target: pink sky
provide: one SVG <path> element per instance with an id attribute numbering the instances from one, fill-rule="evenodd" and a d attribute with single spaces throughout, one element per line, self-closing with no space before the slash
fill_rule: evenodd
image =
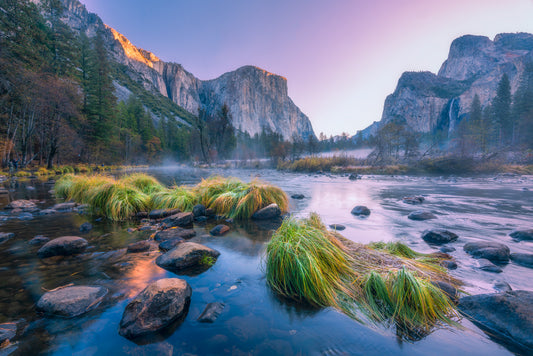
<path id="1" fill-rule="evenodd" d="M 148 2 L 140 0 L 81 0 L 89 10 L 98 14 L 106 23 L 125 35 L 132 43 L 153 52 L 163 60 L 177 62 L 201 79 L 211 79 L 243 65 L 252 64 L 288 78 L 289 94 L 293 100 L 311 120 L 316 133 L 339 134 L 344 131 L 352 134 L 381 118 L 385 97 L 394 91 L 398 79 L 404 70 L 428 70 L 436 73 L 446 58 L 452 40 L 464 34 L 486 35 L 492 38 L 500 32 L 533 32 L 533 0 L 450 0 L 446 1 L 418 0 L 373 1 L 307 0 L 152 0 Z"/>

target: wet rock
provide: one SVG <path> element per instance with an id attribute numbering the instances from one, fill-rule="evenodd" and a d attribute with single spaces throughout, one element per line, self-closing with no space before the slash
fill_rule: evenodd
<path id="1" fill-rule="evenodd" d="M 193 213 L 189 212 L 184 212 L 186 213 L 178 213 L 164 219 L 163 222 L 164 223 L 166 227 L 187 227 L 193 224 L 193 217 L 194 219 Z"/>
<path id="2" fill-rule="evenodd" d="M 185 240 L 182 238 L 178 237 L 168 240 L 164 241 L 159 244 L 159 249 L 164 252 L 166 252 L 174 248 L 179 244 L 184 242 Z"/>
<path id="3" fill-rule="evenodd" d="M 351 210 L 351 214 L 359 216 L 368 216 L 372 213 L 371 212 L 366 206 L 356 206 Z"/>
<path id="4" fill-rule="evenodd" d="M 93 226 L 91 223 L 87 222 L 86 222 L 81 225 L 79 230 L 83 233 L 88 232 L 91 230 L 92 230 Z"/>
<path id="5" fill-rule="evenodd" d="M 425 230 L 422 234 L 422 239 L 428 243 L 435 244 L 443 244 L 447 243 L 452 242 L 458 239 L 458 235 L 447 230 L 441 229 L 434 229 L 432 230 Z"/>
<path id="6" fill-rule="evenodd" d="M 54 210 L 63 212 L 70 211 L 76 206 L 76 203 L 72 202 L 68 202 L 64 203 L 60 203 L 53 206 L 52 209 Z"/>
<path id="7" fill-rule="evenodd" d="M 421 196 L 409 196 L 411 197 L 406 197 L 402 198 L 402 201 L 407 204 L 416 205 L 422 204 L 425 200 L 425 198 Z"/>
<path id="8" fill-rule="evenodd" d="M 444 260 L 442 261 L 441 261 L 440 265 L 450 270 L 454 270 L 458 268 L 458 266 L 456 262 L 449 260 Z"/>
<path id="9" fill-rule="evenodd" d="M 439 250 L 444 253 L 447 253 L 456 251 L 456 248 L 448 246 L 444 246 L 439 249 Z"/>
<path id="10" fill-rule="evenodd" d="M 71 286 L 58 289 L 45 293 L 39 300 L 36 306 L 37 310 L 49 315 L 53 315 L 65 317 L 75 317 L 85 313 L 97 307 L 107 293 L 107 289 L 100 286 Z"/>
<path id="11" fill-rule="evenodd" d="M 144 212 L 139 212 L 135 214 L 136 218 L 141 219 L 147 218 L 149 213 L 142 211 Z"/>
<path id="12" fill-rule="evenodd" d="M 177 271 L 201 265 L 204 258 L 209 257 L 216 259 L 220 254 L 219 252 L 206 246 L 197 243 L 189 242 L 185 242 L 179 244 L 171 250 L 160 256 L 156 260 L 156 264 L 161 267 L 173 271 Z"/>
<path id="13" fill-rule="evenodd" d="M 201 204 L 198 204 L 193 207 L 193 215 L 195 218 L 202 217 L 206 216 L 206 208 L 205 206 Z"/>
<path id="14" fill-rule="evenodd" d="M 353 173 L 349 175 L 348 179 L 351 180 L 359 180 L 363 178 L 359 175 L 357 174 L 353 174 Z"/>
<path id="15" fill-rule="evenodd" d="M 207 323 L 213 323 L 218 317 L 223 310 L 225 306 L 225 304 L 220 302 L 215 302 L 213 303 L 209 303 L 201 314 L 198 318 L 197 320 L 200 322 Z"/>
<path id="16" fill-rule="evenodd" d="M 39 212 L 39 215 L 47 215 L 56 214 L 57 212 L 56 210 L 52 209 L 44 209 Z"/>
<path id="17" fill-rule="evenodd" d="M 479 241 L 477 242 L 470 242 L 464 245 L 464 251 L 476 258 L 484 258 L 497 263 L 508 263 L 510 255 L 510 250 L 506 245 L 499 243 L 493 242 Z"/>
<path id="18" fill-rule="evenodd" d="M 180 213 L 180 209 L 155 209 L 157 210 L 153 210 L 148 213 L 148 218 L 153 219 L 159 219 L 164 218 Z"/>
<path id="19" fill-rule="evenodd" d="M 533 229 L 528 229 L 530 230 L 521 230 L 512 232 L 510 235 L 513 239 L 520 241 L 533 241 Z"/>
<path id="20" fill-rule="evenodd" d="M 33 215 L 32 214 L 28 212 L 26 212 L 19 214 L 17 217 L 17 219 L 22 220 L 31 220 L 33 219 Z"/>
<path id="21" fill-rule="evenodd" d="M 127 247 L 127 252 L 130 253 L 137 253 L 149 251 L 151 246 L 150 242 L 146 240 L 142 240 L 144 241 L 139 241 L 134 243 L 130 243 Z"/>
<path id="22" fill-rule="evenodd" d="M 64 236 L 52 240 L 48 242 L 38 250 L 38 256 L 41 258 L 45 258 L 60 255 L 64 256 L 76 254 L 83 252 L 88 246 L 88 242 L 84 239 L 80 237 L 74 236 Z"/>
<path id="23" fill-rule="evenodd" d="M 15 200 L 7 205 L 4 209 L 20 209 L 24 211 L 32 211 L 36 209 L 37 209 L 36 203 L 30 200 Z"/>
<path id="24" fill-rule="evenodd" d="M 15 234 L 13 233 L 8 233 L 0 232 L 0 244 L 5 242 L 9 240 L 14 237 L 15 237 Z"/>
<path id="25" fill-rule="evenodd" d="M 503 271 L 500 267 L 496 265 L 489 260 L 487 259 L 482 258 L 478 260 L 478 268 L 485 271 L 493 273 L 502 273 Z"/>
<path id="26" fill-rule="evenodd" d="M 214 210 L 215 209 L 210 208 L 207 208 L 205 214 L 207 218 L 213 218 L 216 214 Z"/>
<path id="27" fill-rule="evenodd" d="M 210 230 L 210 234 L 214 236 L 221 236 L 228 232 L 230 229 L 230 227 L 226 225 L 220 224 Z"/>
<path id="28" fill-rule="evenodd" d="M 281 211 L 277 204 L 273 203 L 257 211 L 253 214 L 251 218 L 255 220 L 264 220 L 273 219 L 277 218 L 281 216 Z"/>
<path id="29" fill-rule="evenodd" d="M 302 194 L 294 194 L 290 197 L 293 199 L 297 200 L 301 200 L 305 198 L 306 197 Z"/>
<path id="30" fill-rule="evenodd" d="M 42 235 L 37 235 L 28 242 L 31 245 L 40 245 L 45 243 L 49 241 L 50 240 L 49 238 Z"/>
<path id="31" fill-rule="evenodd" d="M 22 334 L 27 326 L 27 322 L 23 319 L 13 322 L 8 322 L 0 324 L 0 350 L 5 342 L 9 342 Z M 0 353 L 2 355 L 3 355 L 1 351 Z M 4 351 L 5 349 L 1 350 Z"/>
<path id="32" fill-rule="evenodd" d="M 191 229 L 175 228 L 171 228 L 169 229 L 163 230 L 156 233 L 154 240 L 159 242 L 168 240 L 176 238 L 189 239 L 195 236 L 196 236 L 196 234 L 195 230 Z"/>
<path id="33" fill-rule="evenodd" d="M 510 255 L 510 259 L 515 263 L 522 266 L 530 268 L 533 268 L 533 254 L 521 253 L 511 253 Z"/>
<path id="34" fill-rule="evenodd" d="M 328 226 L 330 227 L 330 228 L 337 231 L 342 231 L 346 229 L 347 228 L 343 225 L 339 224 L 332 224 Z"/>
<path id="35" fill-rule="evenodd" d="M 437 218 L 434 214 L 429 211 L 421 210 L 417 210 L 419 211 L 414 211 L 409 214 L 408 217 L 409 219 L 417 221 L 422 221 L 426 220 L 435 219 Z"/>
<path id="36" fill-rule="evenodd" d="M 199 223 L 203 223 L 207 221 L 208 220 L 207 216 L 197 216 L 199 217 L 195 217 L 194 220 Z"/>
<path id="37" fill-rule="evenodd" d="M 456 288 L 452 285 L 446 282 L 442 281 L 432 281 L 431 283 L 437 287 L 442 291 L 443 291 L 445 295 L 453 301 L 456 302 L 458 301 L 458 296 L 459 294 L 457 288 Z"/>
<path id="38" fill-rule="evenodd" d="M 187 314 L 192 292 L 191 288 L 187 282 L 181 279 L 175 278 L 167 278 L 156 281 L 150 284 L 142 291 L 126 306 L 120 323 L 119 334 L 127 338 L 132 339 L 145 335 L 160 331 L 168 327 L 179 319 Z"/>
<path id="39" fill-rule="evenodd" d="M 461 298 L 458 305 L 459 310 L 469 319 L 486 331 L 493 337 L 495 336 L 503 340 L 512 342 L 518 347 L 522 349 L 526 347 L 530 349 L 533 348 L 533 306 L 533 292 L 527 291 L 511 291 L 506 293 L 488 294 L 469 296 Z"/>
<path id="40" fill-rule="evenodd" d="M 498 292 L 502 293 L 506 293 L 512 291 L 512 288 L 507 282 L 503 281 L 498 281 L 493 284 L 493 288 Z"/>
<path id="41" fill-rule="evenodd" d="M 137 229 L 140 231 L 148 231 L 152 230 L 152 226 L 148 225 L 143 225 L 145 226 L 141 226 Z"/>

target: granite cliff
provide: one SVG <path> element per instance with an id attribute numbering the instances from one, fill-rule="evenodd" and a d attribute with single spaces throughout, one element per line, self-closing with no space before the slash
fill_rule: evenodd
<path id="1" fill-rule="evenodd" d="M 180 64 L 162 61 L 155 54 L 135 46 L 124 36 L 112 28 L 105 25 L 97 15 L 89 13 L 78 0 L 61 0 L 65 8 L 62 20 L 76 32 L 84 32 L 90 37 L 94 36 L 98 31 L 102 31 L 106 45 L 112 59 L 123 66 L 125 72 L 134 82 L 142 85 L 145 91 L 166 97 L 174 103 L 195 116 L 201 107 L 212 114 L 219 110 L 223 104 L 228 104 L 234 127 L 252 135 L 261 132 L 264 127 L 282 135 L 286 140 L 296 136 L 305 139 L 314 133 L 309 119 L 293 102 L 288 95 L 287 79 L 253 66 L 245 66 L 231 72 L 226 73 L 215 79 L 203 81 L 184 69 Z M 117 97 L 122 100 L 132 94 L 129 86 L 116 82 Z M 155 113 L 154 119 L 159 119 Z M 186 124 L 185 120 L 179 120 Z"/>
<path id="2" fill-rule="evenodd" d="M 375 134 L 382 125 L 394 120 L 404 122 L 416 132 L 431 133 L 439 129 L 450 134 L 454 131 L 460 121 L 469 113 L 474 96 L 478 94 L 483 108 L 487 106 L 496 95 L 498 84 L 504 73 L 509 77 L 513 94 L 517 88 L 527 63 L 533 62 L 533 35 L 525 33 L 508 33 L 495 36 L 494 40 L 481 36 L 465 35 L 454 40 L 451 45 L 448 57 L 437 74 L 426 72 L 405 72 L 401 77 L 394 92 L 386 98 L 381 121 L 373 124 L 362 132 L 364 137 Z"/>

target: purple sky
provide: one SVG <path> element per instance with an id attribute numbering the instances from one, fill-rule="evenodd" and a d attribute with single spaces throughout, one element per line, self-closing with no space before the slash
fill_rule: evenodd
<path id="1" fill-rule="evenodd" d="M 252 64 L 287 78 L 291 98 L 311 120 L 316 133 L 339 134 L 344 131 L 352 134 L 381 118 L 385 97 L 393 91 L 402 72 L 408 70 L 426 70 L 437 72 L 447 55 L 451 41 L 462 34 L 486 35 L 492 38 L 500 32 L 533 32 L 533 0 L 290 0 L 81 0 L 91 12 L 97 13 L 104 22 L 126 36 L 132 43 L 154 53 L 163 60 L 177 62 L 201 79 L 211 79 L 244 65 Z"/>

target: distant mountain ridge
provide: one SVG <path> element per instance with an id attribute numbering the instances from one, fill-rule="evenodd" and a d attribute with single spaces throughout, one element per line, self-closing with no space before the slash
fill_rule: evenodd
<path id="1" fill-rule="evenodd" d="M 464 117 L 469 114 L 474 96 L 479 95 L 482 107 L 486 107 L 496 96 L 498 84 L 504 73 L 509 77 L 512 94 L 516 91 L 527 64 L 533 62 L 533 35 L 526 33 L 501 33 L 492 40 L 484 36 L 465 35 L 454 40 L 451 45 L 448 57 L 437 74 L 429 72 L 404 72 L 399 80 L 395 91 L 386 98 L 381 119 L 360 132 L 366 138 L 377 133 L 378 129 L 387 123 L 395 120 L 405 123 L 415 132 L 432 133 L 438 129 L 443 130 L 450 136 Z"/>
<path id="2" fill-rule="evenodd" d="M 153 53 L 135 46 L 123 35 L 114 29 L 104 24 L 98 16 L 87 11 L 84 5 L 77 0 L 61 0 L 65 8 L 62 20 L 77 32 L 85 32 L 90 38 L 102 29 L 107 48 L 113 59 L 126 67 L 127 74 L 132 80 L 142 85 L 148 92 L 160 94 L 192 114 L 197 115 L 199 107 L 205 109 L 208 114 L 216 113 L 224 103 L 229 106 L 234 127 L 253 136 L 264 128 L 280 134 L 287 140 L 296 137 L 305 139 L 315 134 L 308 118 L 289 98 L 286 78 L 273 74 L 254 66 L 245 66 L 211 80 L 202 81 L 186 70 L 179 64 L 162 61 Z M 131 87 L 117 83 L 117 98 L 124 99 L 130 95 Z M 41 0 L 32 0 L 37 3 Z"/>

